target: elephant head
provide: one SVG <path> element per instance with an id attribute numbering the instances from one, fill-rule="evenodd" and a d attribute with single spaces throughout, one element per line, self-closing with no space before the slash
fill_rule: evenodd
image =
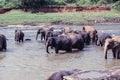
<path id="1" fill-rule="evenodd" d="M 98 44 L 97 43 L 98 36 L 97 31 L 94 27 L 90 26 L 84 26 L 82 30 L 88 32 L 92 41 L 92 43 Z"/>
<path id="2" fill-rule="evenodd" d="M 55 47 L 55 38 L 54 37 L 50 37 L 50 39 L 49 37 L 46 43 L 46 52 L 49 53 L 48 47 L 49 48 L 51 45 L 51 48 Z"/>

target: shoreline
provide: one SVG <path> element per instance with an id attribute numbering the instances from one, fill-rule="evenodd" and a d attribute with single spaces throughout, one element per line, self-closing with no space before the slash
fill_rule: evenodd
<path id="1" fill-rule="evenodd" d="M 48 24 L 48 26 L 57 25 L 69 25 L 67 26 L 72 25 L 80 26 L 89 25 L 93 25 L 91 26 L 96 25 L 120 25 L 120 23 L 101 23 L 87 24 L 73 24 L 59 23 L 36 23 L 38 24 L 34 23 L 30 24 L 32 23 L 28 24 L 15 24 L 5 25 L 1 25 L 0 23 L 0 27 L 42 27 L 46 26 L 46 28 Z"/>

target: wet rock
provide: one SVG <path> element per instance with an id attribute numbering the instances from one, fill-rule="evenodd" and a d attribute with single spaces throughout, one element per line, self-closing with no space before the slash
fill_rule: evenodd
<path id="1" fill-rule="evenodd" d="M 78 69 L 74 69 L 70 71 L 64 71 L 66 70 L 56 72 L 50 75 L 46 80 L 63 80 L 63 77 L 66 76 L 73 74 L 76 72 L 77 72 L 81 71 Z"/>
<path id="2" fill-rule="evenodd" d="M 85 71 L 80 71 L 68 76 L 64 76 L 64 80 L 120 80 L 120 67 L 116 67 L 118 68 L 114 68 L 107 70 L 99 70 Z"/>

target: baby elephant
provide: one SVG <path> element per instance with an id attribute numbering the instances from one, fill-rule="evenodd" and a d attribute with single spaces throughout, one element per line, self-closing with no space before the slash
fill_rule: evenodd
<path id="1" fill-rule="evenodd" d="M 15 30 L 15 41 L 19 42 L 19 43 L 24 41 L 24 33 L 20 30 Z"/>
<path id="2" fill-rule="evenodd" d="M 0 34 L 0 51 L 6 50 L 7 45 L 6 38 L 4 35 Z"/>

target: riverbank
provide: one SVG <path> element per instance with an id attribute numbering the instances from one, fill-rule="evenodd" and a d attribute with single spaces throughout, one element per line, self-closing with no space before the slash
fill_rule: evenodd
<path id="1" fill-rule="evenodd" d="M 11 11 L 4 14 L 0 14 L 1 15 L 0 18 L 0 26 L 11 25 L 18 25 L 20 24 L 25 25 L 23 24 L 37 25 L 43 23 L 61 24 L 67 24 L 82 25 L 91 24 L 89 25 L 96 24 L 109 24 L 113 23 L 118 24 L 120 23 L 120 13 L 112 10 L 110 11 L 93 12 L 72 12 L 56 13 L 36 13 L 36 14 L 34 13 L 26 12 L 19 10 L 11 10 Z"/>

